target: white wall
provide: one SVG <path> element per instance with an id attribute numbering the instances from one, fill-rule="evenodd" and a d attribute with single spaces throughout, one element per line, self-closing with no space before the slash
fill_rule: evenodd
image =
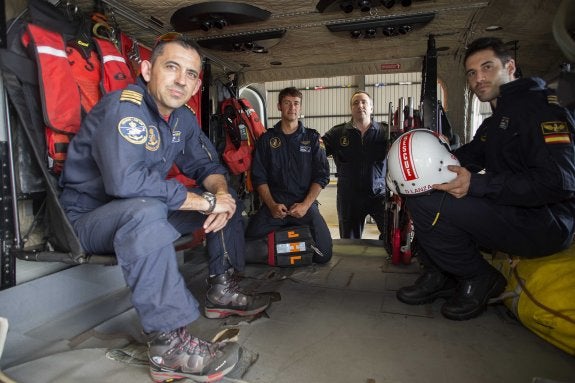
<path id="1" fill-rule="evenodd" d="M 421 94 L 421 73 L 416 71 L 411 73 L 397 73 L 360 76 L 344 76 L 329 78 L 321 78 L 271 82 L 265 83 L 267 102 L 268 129 L 280 120 L 280 113 L 277 109 L 278 96 L 281 89 L 293 86 L 297 88 L 303 93 L 302 106 L 302 120 L 306 126 L 316 129 L 322 134 L 333 126 L 347 121 L 351 118 L 350 109 L 350 100 L 353 93 L 358 90 L 364 90 L 370 94 L 374 101 L 374 117 L 377 121 L 388 122 L 389 101 L 393 103 L 394 111 L 398 106 L 400 97 L 404 97 L 406 105 L 408 97 L 412 97 L 415 109 L 419 109 L 419 105 Z M 443 100 L 443 90 L 438 83 L 438 98 Z M 335 174 L 335 167 L 330 159 L 331 172 Z"/>

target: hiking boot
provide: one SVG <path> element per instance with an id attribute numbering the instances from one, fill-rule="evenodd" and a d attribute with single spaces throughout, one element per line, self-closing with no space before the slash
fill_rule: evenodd
<path id="1" fill-rule="evenodd" d="M 485 309 L 490 298 L 496 297 L 504 292 L 507 282 L 504 276 L 496 270 L 491 271 L 493 272 L 476 276 L 470 279 L 461 281 L 458 287 L 456 294 L 442 306 L 441 312 L 446 318 L 454 320 L 465 320 L 473 318 L 481 314 Z"/>
<path id="2" fill-rule="evenodd" d="M 270 304 L 270 297 L 258 294 L 253 295 L 245 294 L 239 289 L 237 277 L 228 273 L 225 273 L 208 278 L 208 283 L 209 287 L 206 295 L 205 316 L 212 319 L 217 318 L 224 318 L 232 315 L 245 316 L 251 316 L 259 313 L 265 310 Z"/>
<path id="3" fill-rule="evenodd" d="M 449 298 L 455 293 L 455 289 L 457 284 L 455 279 L 434 268 L 427 268 L 422 275 L 418 277 L 413 285 L 400 288 L 396 294 L 397 299 L 404 303 L 412 305 L 419 305 L 433 302 L 438 298 Z"/>
<path id="4" fill-rule="evenodd" d="M 219 343 L 210 343 L 190 335 L 185 327 L 169 332 L 148 334 L 148 352 L 150 364 L 150 372 L 152 379 L 156 382 L 176 381 L 185 378 L 200 382 L 213 382 L 221 379 L 235 367 L 239 359 L 239 345 L 233 342 Z"/>

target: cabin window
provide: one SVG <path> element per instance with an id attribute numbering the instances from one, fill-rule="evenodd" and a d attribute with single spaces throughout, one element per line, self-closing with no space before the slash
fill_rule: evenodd
<path id="1" fill-rule="evenodd" d="M 471 129 L 472 133 L 471 137 L 473 137 L 481 124 L 487 117 L 491 116 L 492 112 L 489 102 L 482 102 L 478 99 L 476 95 L 473 95 L 472 98 L 471 123 Z"/>
<path id="2" fill-rule="evenodd" d="M 262 96 L 262 92 L 258 91 L 254 86 L 250 85 L 240 89 L 239 94 L 240 98 L 244 98 L 247 99 L 254 109 L 254 110 L 260 118 L 266 128 L 270 128 L 267 124 L 267 115 L 265 98 Z"/>

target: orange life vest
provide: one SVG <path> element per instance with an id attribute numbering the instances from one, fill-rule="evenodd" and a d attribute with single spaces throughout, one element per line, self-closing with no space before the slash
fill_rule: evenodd
<path id="1" fill-rule="evenodd" d="M 27 32 L 22 37 L 23 44 L 27 46 L 32 43 L 38 64 L 40 91 L 44 116 L 44 121 L 47 126 L 46 135 L 50 168 L 57 174 L 61 171 L 70 139 L 79 130 L 83 114 L 89 112 L 105 93 L 122 88 L 135 81 L 124 58 L 114 44 L 107 40 L 92 37 L 97 53 L 92 51 L 87 59 L 76 49 L 66 44 L 61 34 L 30 23 L 27 27 Z M 77 41 L 78 44 L 90 44 L 87 42 Z"/>

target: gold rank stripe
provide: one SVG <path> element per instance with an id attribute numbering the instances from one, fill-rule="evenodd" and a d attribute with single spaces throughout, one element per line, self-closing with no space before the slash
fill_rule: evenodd
<path id="1" fill-rule="evenodd" d="M 557 95 L 548 95 L 547 98 L 549 104 L 557 104 L 558 106 L 558 99 Z"/>
<path id="2" fill-rule="evenodd" d="M 549 144 L 566 143 L 571 143 L 571 139 L 569 134 L 551 134 L 549 135 L 545 135 L 544 137 L 545 143 Z"/>
<path id="3" fill-rule="evenodd" d="M 196 115 L 196 111 L 188 104 L 186 102 L 185 106 L 195 115 Z"/>
<path id="4" fill-rule="evenodd" d="M 140 93 L 135 91 L 129 90 L 128 91 L 127 89 L 122 91 L 122 93 L 120 97 L 120 101 L 126 101 L 131 102 L 138 105 L 142 105 L 141 104 L 143 97 L 144 96 Z"/>

